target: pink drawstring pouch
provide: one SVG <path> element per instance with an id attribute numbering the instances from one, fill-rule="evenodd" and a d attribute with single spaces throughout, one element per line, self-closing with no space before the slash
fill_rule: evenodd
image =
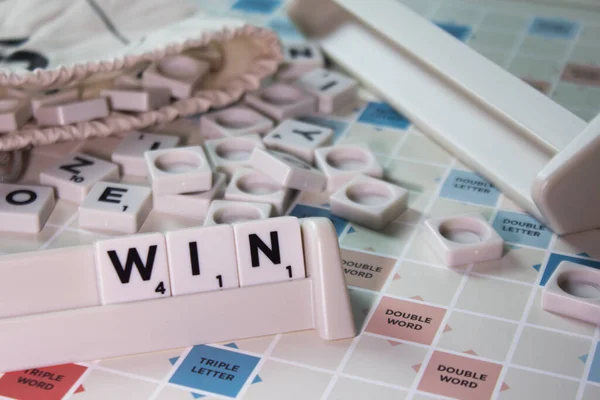
<path id="1" fill-rule="evenodd" d="M 0 0 L 0 100 L 19 98 L 27 100 L 58 91 L 78 89 L 81 100 L 97 98 L 102 90 L 114 88 L 119 80 L 136 81 L 145 69 L 170 57 L 183 56 L 209 63 L 210 68 L 187 98 L 171 98 L 169 103 L 148 111 L 136 112 L 109 111 L 108 115 L 101 118 L 54 126 L 41 125 L 33 118 L 13 131 L 0 135 L 0 166 L 4 168 L 0 180 L 10 181 L 20 168 L 20 150 L 60 142 L 108 136 L 131 130 L 142 129 L 232 104 L 243 97 L 246 92 L 259 88 L 261 81 L 275 73 L 282 59 L 279 39 L 275 33 L 265 28 L 251 25 L 241 20 L 209 16 L 190 0 L 27 0 Z"/>

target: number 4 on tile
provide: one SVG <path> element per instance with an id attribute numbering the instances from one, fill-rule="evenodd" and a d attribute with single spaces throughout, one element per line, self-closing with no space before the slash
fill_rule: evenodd
<path id="1" fill-rule="evenodd" d="M 262 220 L 238 223 L 233 225 L 237 258 L 240 286 L 247 286 L 272 282 L 304 278 L 305 276 L 304 256 L 299 221 L 294 217 L 281 217 Z"/>
<path id="2" fill-rule="evenodd" d="M 96 266 L 99 279 L 101 300 L 102 304 L 110 304 L 166 297 L 171 296 L 171 292 L 165 240 L 163 235 L 159 233 L 150 233 L 97 241 L 96 246 L 96 253 L 97 261 Z"/>

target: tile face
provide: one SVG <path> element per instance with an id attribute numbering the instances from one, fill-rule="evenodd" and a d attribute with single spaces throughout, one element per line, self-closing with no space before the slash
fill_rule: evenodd
<path id="1" fill-rule="evenodd" d="M 513 364 L 561 374 L 577 378 L 581 377 L 584 371 L 585 363 L 591 349 L 592 343 L 591 339 L 585 339 L 578 337 L 569 336 L 560 333 L 552 332 L 530 327 L 525 327 L 521 335 L 512 360 Z"/>
<path id="2" fill-rule="evenodd" d="M 207 227 L 193 228 L 168 232 L 166 238 L 172 295 L 177 295 L 229 288 L 239 287 L 237 264 L 235 254 L 235 248 L 233 230 L 230 225 L 218 225 Z"/>
<path id="3" fill-rule="evenodd" d="M 61 364 L 63 365 L 51 366 L 41 368 L 10 372 L 5 374 L 0 377 L 0 396 L 24 400 L 61 400 L 88 368 L 75 364 Z"/>
<path id="4" fill-rule="evenodd" d="M 357 98 L 358 85 L 355 80 L 339 73 L 321 68 L 317 68 L 300 77 L 296 82 L 301 87 L 309 93 L 317 97 L 318 101 L 318 112 L 328 114 L 355 102 Z"/>
<path id="5" fill-rule="evenodd" d="M 246 382 L 259 362 L 259 358 L 228 350 L 204 345 L 194 346 L 169 380 L 169 382 L 175 384 L 225 396 L 235 397 Z"/>
<path id="6" fill-rule="evenodd" d="M 502 365 L 455 355 L 438 351 L 435 351 L 432 356 L 428 364 L 424 374 L 419 384 L 418 389 L 428 392 L 459 399 L 477 399 L 490 398 L 493 392 L 503 366 Z"/>
<path id="7" fill-rule="evenodd" d="M 503 387 L 498 395 L 498 399 L 504 400 L 524 398 L 534 400 L 559 399 L 576 399 L 579 383 L 553 376 L 545 375 L 525 370 L 513 368 L 508 368 L 504 378 Z"/>
<path id="8" fill-rule="evenodd" d="M 294 86 L 283 83 L 276 83 L 261 89 L 254 93 L 248 93 L 245 97 L 245 102 L 267 116 L 278 121 L 285 119 L 303 115 L 311 114 L 316 111 L 316 98 L 300 89 Z"/>
<path id="9" fill-rule="evenodd" d="M 210 205 L 214 198 L 221 196 L 224 192 L 226 185 L 226 175 L 221 173 L 217 173 L 213 175 L 213 185 L 211 189 L 207 191 L 158 196 L 153 196 L 153 209 L 157 211 L 173 215 L 177 215 L 190 218 L 203 219 L 207 215 Z"/>
<path id="10" fill-rule="evenodd" d="M 266 136 L 263 141 L 268 148 L 286 152 L 292 154 L 308 163 L 314 163 L 314 151 L 319 147 L 331 144 L 333 136 L 333 130 L 326 127 L 290 119 L 281 123 Z"/>
<path id="11" fill-rule="evenodd" d="M 40 173 L 40 183 L 54 187 L 59 198 L 80 204 L 83 200 L 94 184 L 100 181 L 117 181 L 119 178 L 118 166 L 95 157 L 80 153 L 70 153 L 51 167 L 45 170 Z"/>
<path id="12" fill-rule="evenodd" d="M 0 231 L 9 232 L 36 233 L 41 231 L 51 214 L 55 205 L 54 190 L 50 187 L 27 185 L 19 185 L 2 183 L 0 187 Z"/>
<path id="13" fill-rule="evenodd" d="M 496 216 L 493 223 L 494 228 L 506 242 L 525 245 L 544 249 L 547 248 L 552 237 L 552 232 L 544 225 L 535 219 L 528 215 L 506 211 L 499 211 Z"/>
<path id="14" fill-rule="evenodd" d="M 283 80 L 290 80 L 299 78 L 302 74 L 306 73 L 315 68 L 322 67 L 324 64 L 324 58 L 318 46 L 314 44 L 306 42 L 300 42 L 298 43 L 286 43 L 283 47 L 284 60 L 283 65 L 277 73 L 277 78 Z"/>
<path id="15" fill-rule="evenodd" d="M 170 136 L 151 133 L 139 132 L 132 132 L 126 136 L 112 154 L 112 162 L 120 165 L 122 175 L 148 176 L 148 169 L 143 155 L 147 151 L 176 147 L 180 139 L 176 136 Z"/>
<path id="16" fill-rule="evenodd" d="M 409 388 L 414 382 L 421 365 L 426 357 L 427 349 L 409 344 L 396 342 L 375 337 L 368 335 L 362 335 L 343 370 L 344 374 Z"/>
<path id="17" fill-rule="evenodd" d="M 147 151 L 144 156 L 148 167 L 150 179 L 152 183 L 152 191 L 155 196 L 187 193 L 210 190 L 213 184 L 212 178 L 213 178 L 212 170 L 209 164 L 202 146 L 189 146 L 186 147 Z"/>
<path id="18" fill-rule="evenodd" d="M 304 256 L 299 221 L 294 217 L 279 217 L 265 220 L 235 223 L 233 227 L 234 233 L 240 286 L 247 286 L 265 283 L 305 278 Z"/>
<path id="19" fill-rule="evenodd" d="M 503 362 L 507 355 L 517 328 L 517 324 L 511 324 L 506 322 L 463 313 L 458 311 L 453 311 L 449 318 L 437 345 L 438 349 L 445 349 L 478 356 Z"/>
<path id="20" fill-rule="evenodd" d="M 327 182 L 327 177 L 319 170 L 302 160 L 290 154 L 272 150 L 266 150 L 258 148 L 253 151 L 250 161 L 250 166 L 266 175 L 282 186 L 287 188 L 313 192 L 321 192 L 324 188 Z"/>
<path id="21" fill-rule="evenodd" d="M 401 300 L 388 297 L 383 297 L 367 326 L 366 331 L 381 335 L 403 340 L 426 344 L 431 344 L 445 314 L 446 309 Z"/>
<path id="22" fill-rule="evenodd" d="M 128 233 L 136 233 L 151 211 L 152 205 L 151 191 L 148 187 L 102 182 L 98 182 L 92 188 L 79 208 L 79 226 L 84 229 Z"/>
<path id="23" fill-rule="evenodd" d="M 395 259 L 372 254 L 359 252 L 346 249 L 341 249 L 342 264 L 344 271 L 346 283 L 349 285 L 371 290 L 378 291 L 382 288 L 396 263 Z"/>
<path id="24" fill-rule="evenodd" d="M 109 304 L 167 297 L 171 295 L 165 240 L 163 235 L 159 233 L 148 233 L 103 240 L 96 243 L 96 266 L 98 274 L 101 299 L 101 304 Z"/>

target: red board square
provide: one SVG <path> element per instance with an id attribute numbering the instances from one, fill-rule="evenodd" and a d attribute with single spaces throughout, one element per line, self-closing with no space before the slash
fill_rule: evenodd
<path id="1" fill-rule="evenodd" d="M 74 364 L 63 364 L 60 365 L 10 372 L 3 375 L 0 379 L 0 395 L 21 400 L 61 400 L 82 375 L 86 371 L 87 367 Z"/>
<path id="2" fill-rule="evenodd" d="M 375 312 L 366 328 L 368 332 L 404 340 L 430 345 L 432 342 L 444 316 L 446 311 L 445 309 L 401 300 L 388 297 L 383 297 Z"/>
<path id="3" fill-rule="evenodd" d="M 456 355 L 435 350 L 427 366 L 423 376 L 419 384 L 418 389 L 424 391 L 462 400 L 471 400 L 490 399 L 502 369 L 502 365 Z"/>

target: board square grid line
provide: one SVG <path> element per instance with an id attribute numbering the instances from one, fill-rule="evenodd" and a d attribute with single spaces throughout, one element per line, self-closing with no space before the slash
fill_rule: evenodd
<path id="1" fill-rule="evenodd" d="M 600 333 L 598 326 L 594 330 L 592 336 L 536 324 L 528 322 L 527 318 L 534 304 L 536 292 L 540 286 L 543 270 L 551 254 L 572 255 L 555 249 L 557 239 L 554 234 L 548 247 L 542 250 L 544 259 L 534 283 L 519 281 L 509 278 L 476 272 L 471 264 L 464 270 L 458 287 L 455 292 L 442 320 L 431 345 L 425 345 L 399 339 L 393 340 L 428 349 L 427 354 L 415 379 L 410 387 L 395 385 L 350 374 L 343 372 L 362 336 L 392 339 L 385 336 L 363 331 L 371 318 L 383 296 L 400 299 L 404 301 L 435 306 L 439 305 L 393 295 L 387 292 L 395 274 L 403 262 L 408 261 L 441 269 L 446 268 L 440 265 L 410 258 L 406 255 L 417 235 L 417 229 L 413 229 L 404 249 L 398 257 L 391 255 L 385 255 L 394 258 L 396 262 L 383 287 L 378 291 L 354 287 L 352 290 L 373 294 L 375 299 L 365 320 L 361 334 L 353 339 L 337 369 L 331 370 L 273 356 L 271 355 L 284 335 L 275 335 L 264 353 L 260 353 L 239 349 L 232 349 L 218 343 L 215 347 L 258 357 L 260 361 L 236 398 L 242 398 L 247 394 L 255 377 L 260 375 L 261 370 L 267 361 L 274 361 L 331 375 L 331 379 L 321 398 L 327 398 L 334 390 L 340 378 L 352 379 L 378 385 L 404 390 L 410 399 L 417 394 L 433 398 L 443 397 L 419 390 L 418 386 L 430 360 L 436 350 L 444 327 L 454 312 L 458 311 L 491 319 L 498 319 L 518 326 L 507 357 L 501 362 L 480 356 L 462 354 L 454 350 L 441 350 L 441 351 L 463 357 L 502 364 L 502 369 L 494 390 L 493 397 L 498 397 L 509 368 L 521 369 L 562 379 L 578 382 L 577 399 L 582 398 L 587 385 L 600 386 L 600 384 L 588 380 Z M 582 375 L 579 379 L 567 375 L 514 364 L 512 360 L 523 332 L 528 327 L 572 337 L 591 339 L 591 345 Z M 455 306 L 469 279 L 475 276 L 493 280 L 505 281 L 527 287 L 530 291 L 527 302 L 520 320 L 516 321 L 463 309 Z M 182 353 L 163 378 L 159 380 L 101 365 L 100 361 L 85 363 L 76 363 L 88 368 L 64 398 L 79 398 L 75 393 L 78 386 L 85 383 L 86 378 L 95 370 L 107 372 L 133 379 L 152 383 L 156 385 L 151 398 L 159 398 L 163 389 L 167 387 L 174 387 L 190 392 L 215 398 L 229 398 L 208 392 L 172 384 L 168 381 L 192 349 L 187 347 Z M 394 160 L 401 160 L 425 166 L 436 166 L 444 169 L 443 177 L 437 185 L 436 191 L 428 200 L 423 213 L 416 223 L 394 222 L 399 225 L 420 226 L 439 198 L 440 190 L 451 171 L 459 165 L 455 159 L 446 164 L 437 164 L 423 159 L 398 156 L 398 152 L 412 135 L 418 135 L 409 129 L 397 131 L 404 134 L 395 144 L 394 148 L 389 155 L 378 154 L 389 164 Z M 78 228 L 71 226 L 79 214 L 75 212 L 61 224 L 51 222 L 48 226 L 55 229 L 54 233 L 40 245 L 39 249 L 49 248 L 65 232 L 82 233 Z M 338 143 L 350 135 L 350 128 L 356 125 L 361 112 L 357 112 L 353 119 L 347 120 L 331 117 L 348 123 L 347 127 L 337 139 Z M 502 209 L 504 196 L 500 195 L 494 206 L 490 219 L 490 223 Z M 566 64 L 580 37 L 580 32 L 571 43 L 569 53 L 562 62 Z M 428 9 L 431 17 L 443 6 L 441 2 L 428 2 L 436 5 Z M 338 240 L 343 242 L 352 227 L 352 223 L 348 223 Z M 480 6 L 481 22 L 490 11 Z M 515 58 L 520 46 L 518 43 L 512 50 L 510 60 Z M 552 83 L 551 94 L 559 83 L 558 79 Z M 477 33 L 478 25 L 472 25 L 473 34 Z M 279 16 L 274 14 L 268 17 L 268 22 Z M 343 248 L 364 251 L 343 245 Z M 521 32 L 522 36 L 521 44 L 525 38 L 526 33 Z M 529 246 L 518 244 L 519 247 L 530 248 Z"/>

